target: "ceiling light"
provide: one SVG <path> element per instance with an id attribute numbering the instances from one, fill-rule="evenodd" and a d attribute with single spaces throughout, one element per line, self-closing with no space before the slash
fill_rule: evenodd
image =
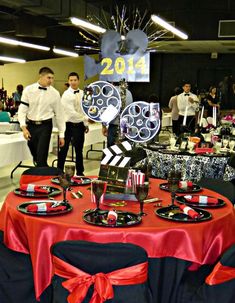
<path id="1" fill-rule="evenodd" d="M 14 58 L 10 57 L 0 56 L 0 60 L 2 61 L 13 62 L 20 63 L 24 63 L 27 62 L 23 59 Z"/>
<path id="2" fill-rule="evenodd" d="M 26 47 L 31 48 L 47 51 L 51 50 L 49 49 L 51 48 L 39 45 L 23 42 L 13 39 L 6 38 L 4 37 L 0 37 L 0 43 L 3 43 L 13 45 Z"/>
<path id="3" fill-rule="evenodd" d="M 78 18 L 72 17 L 70 19 L 73 24 L 77 26 L 83 27 L 92 31 L 94 31 L 98 33 L 105 33 L 106 31 L 107 30 L 99 26 L 95 25 L 91 23 Z"/>
<path id="4" fill-rule="evenodd" d="M 78 57 L 79 55 L 77 53 L 73 52 L 60 49 L 56 48 L 53 48 L 53 52 L 57 54 L 59 54 L 72 57 Z"/>
<path id="5" fill-rule="evenodd" d="M 178 36 L 183 39 L 188 39 L 188 36 L 184 33 L 174 27 L 168 23 L 166 21 L 155 15 L 151 15 L 151 17 L 152 21 L 156 23 L 164 28 Z"/>

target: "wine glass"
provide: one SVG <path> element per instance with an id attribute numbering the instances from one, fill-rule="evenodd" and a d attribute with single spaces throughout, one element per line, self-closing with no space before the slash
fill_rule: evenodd
<path id="1" fill-rule="evenodd" d="M 59 175 L 58 177 L 61 188 L 62 186 L 63 192 L 63 203 L 66 204 L 68 203 L 68 200 L 66 198 L 66 194 L 68 189 L 70 185 L 70 181 L 67 178 L 66 174 L 61 174 L 63 175 Z"/>
<path id="2" fill-rule="evenodd" d="M 168 186 L 169 190 L 171 193 L 171 206 L 175 205 L 174 204 L 174 200 L 175 200 L 176 193 L 179 187 L 179 182 L 181 179 L 181 172 L 175 170 L 171 170 L 168 175 Z"/>
<path id="3" fill-rule="evenodd" d="M 65 165 L 65 169 L 64 169 L 66 177 L 69 182 L 71 182 L 71 178 L 74 176 L 75 172 L 75 166 L 73 165 Z"/>
<path id="4" fill-rule="evenodd" d="M 93 180 L 91 183 L 91 187 L 92 193 L 93 193 L 95 197 L 96 207 L 96 211 L 98 211 L 101 209 L 99 208 L 100 200 L 101 196 L 105 193 L 107 185 L 107 181 L 99 180 Z"/>
<path id="5" fill-rule="evenodd" d="M 174 134 L 171 134 L 169 142 L 170 144 L 170 148 L 172 151 L 175 147 L 176 142 L 177 140 Z"/>
<path id="6" fill-rule="evenodd" d="M 137 184 L 136 186 L 136 190 L 135 195 L 140 204 L 140 210 L 139 215 L 142 216 L 147 215 L 147 214 L 143 212 L 144 201 L 148 195 L 149 187 L 149 183 L 147 182 L 142 183 L 144 184 Z"/>
<path id="7" fill-rule="evenodd" d="M 227 148 L 227 146 L 229 142 L 229 136 L 224 135 L 223 137 L 222 135 L 222 142 L 223 148 Z"/>

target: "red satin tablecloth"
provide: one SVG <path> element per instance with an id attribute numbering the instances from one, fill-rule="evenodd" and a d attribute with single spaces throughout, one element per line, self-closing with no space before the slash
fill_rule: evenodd
<path id="1" fill-rule="evenodd" d="M 68 195 L 69 201 L 73 207 L 73 211 L 64 215 L 42 217 L 23 214 L 17 210 L 17 206 L 22 203 L 30 201 L 30 199 L 17 196 L 11 191 L 6 198 L 0 213 L 0 226 L 4 231 L 4 242 L 11 249 L 19 252 L 28 253 L 31 255 L 34 273 L 36 294 L 37 298 L 50 283 L 52 275 L 52 265 L 51 261 L 50 248 L 54 243 L 64 240 L 82 240 L 105 243 L 106 242 L 128 242 L 142 246 L 147 252 L 149 257 L 157 258 L 166 257 L 173 257 L 190 261 L 199 264 L 213 264 L 218 258 L 231 244 L 235 243 L 235 214 L 233 206 L 226 198 L 218 194 L 208 190 L 204 190 L 199 194 L 206 195 L 212 195 L 225 200 L 227 204 L 223 207 L 214 209 L 206 209 L 213 215 L 211 220 L 199 223 L 182 223 L 165 220 L 156 216 L 154 212 L 155 210 L 154 203 L 148 204 L 144 206 L 144 210 L 148 215 L 142 218 L 142 223 L 136 226 L 125 228 L 118 228 L 98 227 L 86 224 L 82 218 L 84 209 L 96 208 L 94 204 L 90 202 L 90 191 L 87 186 L 78 187 L 74 187 L 74 190 L 80 190 L 83 194 L 83 198 L 79 199 L 72 199 L 69 192 Z M 150 196 L 163 199 L 163 206 L 167 206 L 170 202 L 170 194 L 159 189 L 159 184 L 164 182 L 163 180 L 151 179 L 151 183 Z M 139 212 L 139 203 L 129 201 L 125 207 L 115 208 L 122 210 L 127 210 L 137 213 Z M 49 180 L 38 182 L 40 185 L 49 184 L 55 186 Z M 62 195 L 55 197 L 56 200 L 62 200 Z"/>

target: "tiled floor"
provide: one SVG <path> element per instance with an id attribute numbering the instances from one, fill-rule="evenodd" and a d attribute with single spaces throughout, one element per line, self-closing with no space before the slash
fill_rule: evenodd
<path id="1" fill-rule="evenodd" d="M 8 193 L 19 186 L 19 180 L 22 173 L 26 168 L 19 168 L 15 171 L 13 175 L 13 179 L 10 178 L 10 174 L 14 167 L 15 167 L 17 163 L 16 164 L 7 166 L 0 168 L 0 207 Z M 84 159 L 85 174 L 88 175 L 97 175 L 99 170 L 100 162 L 102 154 L 101 152 L 97 152 L 93 151 L 89 153 L 89 159 Z M 51 165 L 52 161 L 57 157 L 53 154 L 49 154 L 48 164 Z M 28 165 L 32 165 L 32 161 L 25 161 L 21 164 Z M 94 144 L 93 149 L 101 149 L 100 143 L 99 145 L 95 146 Z M 84 157 L 86 154 L 87 149 L 84 149 Z"/>

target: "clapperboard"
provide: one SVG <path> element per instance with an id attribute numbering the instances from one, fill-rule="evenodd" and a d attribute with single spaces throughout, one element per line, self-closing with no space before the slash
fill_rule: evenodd
<path id="1" fill-rule="evenodd" d="M 125 191 L 127 176 L 128 178 L 128 171 L 130 166 L 130 162 L 131 158 L 125 156 L 125 152 L 132 150 L 131 144 L 127 140 L 122 142 L 111 146 L 111 147 L 103 149 L 104 157 L 101 163 L 99 174 L 99 179 L 104 180 L 108 182 L 107 191 L 113 192 L 119 192 L 123 193 Z"/>

